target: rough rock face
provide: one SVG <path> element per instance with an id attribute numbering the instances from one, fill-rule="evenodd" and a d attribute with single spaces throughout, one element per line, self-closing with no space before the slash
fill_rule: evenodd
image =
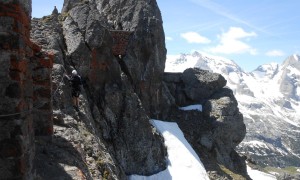
<path id="1" fill-rule="evenodd" d="M 217 91 L 226 85 L 226 80 L 220 74 L 212 73 L 207 72 L 209 71 L 192 69 L 188 69 L 183 72 L 182 78 L 184 85 L 185 83 L 185 88 L 184 90 L 188 98 L 199 102 L 204 99 L 208 99 L 215 91 Z"/>
<path id="2" fill-rule="evenodd" d="M 116 1 L 112 0 L 106 1 L 102 1 L 96 0 L 97 8 L 108 21 L 113 23 L 111 27 L 120 30 L 133 31 L 132 37 L 128 44 L 127 55 L 122 60 L 125 64 L 128 70 L 128 74 L 133 82 L 135 90 L 140 98 L 147 113 L 153 117 L 159 117 L 166 101 L 163 96 L 164 94 L 161 83 L 166 57 L 165 41 L 161 15 L 158 7 L 156 1 L 144 1 L 124 0 Z"/>
<path id="3" fill-rule="evenodd" d="M 222 88 L 226 85 L 226 80 L 219 74 L 213 73 L 209 73 L 211 72 L 205 70 L 195 69 L 190 68 L 186 70 L 182 73 L 165 73 L 164 77 L 164 81 L 168 83 L 169 81 L 168 87 L 171 93 L 176 100 L 176 104 L 185 105 L 189 105 L 194 102 L 201 103 L 205 101 L 214 93 Z"/>
<path id="4" fill-rule="evenodd" d="M 300 174 L 291 175 L 287 174 L 279 174 L 281 175 L 277 175 L 276 178 L 276 179 L 281 180 L 293 180 L 300 179 Z"/>
<path id="5" fill-rule="evenodd" d="M 62 14 L 67 16 L 63 23 L 65 37 L 69 55 L 74 63 L 79 66 L 83 74 L 86 74 L 89 69 L 89 64 L 77 62 L 87 58 L 85 55 L 90 53 L 90 51 L 96 51 L 105 56 L 100 59 L 103 70 L 107 66 L 111 68 L 110 64 L 116 61 L 113 57 L 110 57 L 111 54 L 107 48 L 111 46 L 112 39 L 108 30 L 118 30 L 133 31 L 127 49 L 127 55 L 120 60 L 122 70 L 128 77 L 134 86 L 135 91 L 141 100 L 147 113 L 153 117 L 159 116 L 163 107 L 167 106 L 163 94 L 164 89 L 162 88 L 161 81 L 164 68 L 166 49 L 165 50 L 164 34 L 162 26 L 162 21 L 160 12 L 155 1 L 138 1 L 140 2 L 126 0 L 116 1 L 103 1 L 96 0 L 92 1 L 76 2 L 65 1 Z"/>
<path id="6" fill-rule="evenodd" d="M 63 73 L 69 73 L 73 68 L 77 69 L 84 81 L 84 85 L 82 89 L 83 99 L 87 101 L 86 105 L 90 108 L 87 112 L 80 107 L 81 113 L 91 118 L 90 121 L 101 130 L 91 133 L 96 137 L 100 138 L 98 143 L 103 143 L 112 158 L 107 159 L 103 156 L 95 158 L 95 154 L 87 156 L 95 162 L 101 160 L 106 166 L 105 170 L 117 178 L 123 179 L 125 174 L 138 174 L 149 175 L 163 170 L 166 164 L 165 160 L 166 152 L 162 137 L 156 133 L 149 122 L 149 117 L 154 111 L 149 108 L 151 103 L 156 103 L 151 107 L 157 107 L 157 99 L 161 99 L 159 94 L 155 94 L 155 100 L 147 101 L 151 93 L 162 88 L 161 76 L 155 76 L 155 80 L 147 80 L 143 86 L 137 86 L 139 80 L 133 77 L 140 69 L 127 64 L 126 58 L 130 56 L 127 49 L 127 55 L 121 59 L 114 56 L 112 47 L 114 40 L 109 30 L 113 30 L 110 22 L 99 7 L 105 5 L 97 1 L 71 3 L 65 1 L 62 15 L 55 13 L 41 19 L 33 19 L 31 35 L 35 42 L 39 43 L 44 49 L 51 50 L 55 56 L 55 64 L 53 70 L 53 89 L 54 93 L 53 100 L 54 110 L 61 113 L 63 117 L 70 113 L 71 99 L 69 93 L 70 89 L 63 77 Z M 157 43 L 164 37 L 162 28 L 161 19 L 156 3 L 149 4 L 142 1 L 137 5 L 133 3 L 123 6 L 141 10 L 131 12 L 136 14 L 132 23 L 136 25 L 130 31 L 134 31 L 129 42 L 128 49 L 136 48 L 129 59 L 134 65 L 148 63 L 151 70 L 147 70 L 148 75 L 152 77 L 153 69 L 157 69 L 162 75 L 165 58 L 164 43 Z M 156 15 L 160 20 L 152 23 L 151 32 L 143 30 L 145 24 L 139 21 L 149 21 Z M 97 178 L 97 175 L 105 176 L 104 171 L 98 173 L 90 174 L 83 169 L 80 170 L 88 177 Z M 139 47 L 140 41 L 153 41 L 149 47 Z M 140 11 L 146 7 L 151 15 L 141 16 Z M 149 57 L 141 58 L 143 51 L 149 51 Z M 141 88 L 145 88 L 144 99 Z M 151 82 L 154 87 L 147 88 Z M 109 166 L 116 166 L 110 170 Z M 154 48 L 158 44 L 162 46 Z"/>
<path id="7" fill-rule="evenodd" d="M 184 132 L 186 137 L 200 155 L 200 157 L 209 173 L 211 178 L 216 178 L 227 177 L 223 174 L 215 174 L 215 171 L 220 172 L 218 164 L 224 165 L 227 168 L 247 178 L 246 165 L 243 159 L 238 155 L 234 149 L 244 138 L 246 133 L 246 128 L 244 123 L 242 114 L 239 111 L 237 102 L 231 90 L 223 87 L 226 85 L 226 81 L 221 75 L 207 71 L 195 68 L 186 70 L 182 73 L 165 73 L 164 80 L 175 100 L 178 106 L 184 106 L 188 104 L 197 104 L 201 103 L 203 106 L 203 112 L 192 111 L 188 112 L 182 111 L 177 108 L 173 109 L 166 119 L 176 121 Z"/>
<path id="8" fill-rule="evenodd" d="M 217 160 L 231 169 L 235 169 L 240 165 L 235 163 L 233 160 L 236 153 L 234 149 L 244 138 L 246 134 L 246 127 L 243 121 L 243 116 L 239 111 L 237 106 L 238 106 L 237 102 L 233 94 L 232 90 L 224 88 L 223 90 L 214 94 L 205 104 L 203 108 L 204 113 L 204 117 L 212 121 L 213 121 L 214 131 L 213 135 L 206 138 L 212 138 L 217 150 L 216 152 Z"/>

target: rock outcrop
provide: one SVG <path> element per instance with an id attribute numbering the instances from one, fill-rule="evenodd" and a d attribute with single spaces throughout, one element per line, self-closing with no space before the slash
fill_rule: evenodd
<path id="1" fill-rule="evenodd" d="M 208 99 L 217 91 L 223 88 L 226 84 L 226 80 L 220 74 L 212 73 L 208 71 L 190 68 L 186 70 L 182 73 L 165 73 L 164 77 L 164 81 L 167 83 L 171 93 L 176 99 L 176 104 L 183 106 L 185 105 L 189 105 L 196 102 L 202 104 Z"/>
<path id="2" fill-rule="evenodd" d="M 218 167 L 219 164 L 247 178 L 245 163 L 233 149 L 244 137 L 245 129 L 242 116 L 239 112 L 236 101 L 231 91 L 225 88 L 226 82 L 222 76 L 197 69 L 189 69 L 181 74 L 164 74 L 164 67 L 166 56 L 165 42 L 161 15 L 156 1 L 141 0 L 137 2 L 132 0 L 88 0 L 65 1 L 60 15 L 55 7 L 52 14 L 39 19 L 35 18 L 31 20 L 31 34 L 29 34 L 31 0 L 25 2 L 9 1 L 0 4 L 4 32 L 0 36 L 4 40 L 0 42 L 3 65 L 1 72 L 1 114 L 19 113 L 16 117 L 10 116 L 1 122 L 1 145 L 1 160 L 0 164 L 1 178 L 48 179 L 127 179 L 127 175 L 135 174 L 144 175 L 154 174 L 165 169 L 167 152 L 162 137 L 149 122 L 150 118 L 157 118 L 176 121 L 183 130 L 187 138 L 199 154 L 212 177 L 231 178 Z M 70 73 L 75 68 L 83 78 L 83 85 L 80 97 L 80 112 L 76 112 L 72 106 L 71 89 L 64 75 Z M 177 107 L 200 102 L 203 106 L 203 112 L 193 111 L 189 112 L 181 111 Z M 16 16 L 12 12 L 22 13 Z M 14 37 L 17 41 L 8 41 Z M 13 30 L 13 35 L 8 32 Z"/>
<path id="3" fill-rule="evenodd" d="M 244 123 L 242 114 L 239 112 L 237 102 L 231 90 L 225 87 L 226 81 L 220 74 L 212 73 L 208 71 L 195 68 L 194 69 L 190 68 L 181 73 L 165 73 L 164 81 L 169 89 L 171 94 L 175 99 L 176 104 L 180 107 L 192 104 L 197 104 L 201 103 L 204 106 L 202 112 L 192 111 L 184 111 L 174 108 L 166 119 L 176 121 L 185 134 L 189 141 L 200 155 L 200 157 L 209 173 L 211 178 L 221 178 L 225 174 L 215 174 L 216 171 L 223 172 L 218 169 L 220 164 L 231 170 L 247 178 L 246 165 L 243 159 L 236 153 L 235 148 L 244 138 L 246 133 L 246 128 Z"/>

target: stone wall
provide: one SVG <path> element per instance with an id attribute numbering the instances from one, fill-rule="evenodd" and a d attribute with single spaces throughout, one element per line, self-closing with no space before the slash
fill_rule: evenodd
<path id="1" fill-rule="evenodd" d="M 32 62 L 31 66 L 33 83 L 33 109 L 32 113 L 33 117 L 35 134 L 37 136 L 45 136 L 53 134 L 53 123 L 52 100 L 52 82 L 51 75 L 53 64 L 54 55 L 46 53 L 41 51 L 40 47 L 36 45 L 33 46 L 37 47 L 33 49 L 35 53 L 34 57 L 31 58 Z"/>
<path id="2" fill-rule="evenodd" d="M 112 50 L 114 55 L 116 56 L 121 55 L 125 55 L 128 43 L 130 36 L 132 33 L 131 31 L 127 31 L 111 30 L 110 32 L 113 38 L 113 42 L 114 41 Z"/>
<path id="3" fill-rule="evenodd" d="M 31 4 L 30 0 L 21 1 L 13 0 L 0 1 L 0 92 L 0 172 L 0 179 L 33 179 L 32 161 L 34 156 L 34 130 L 35 122 L 44 121 L 46 120 L 42 118 L 34 118 L 35 106 L 36 102 L 40 101 L 41 94 L 46 95 L 42 93 L 38 94 L 40 87 L 36 85 L 37 81 L 34 77 L 38 77 L 38 69 L 43 68 L 47 68 L 47 72 L 42 73 L 44 77 L 50 77 L 51 72 L 52 60 L 47 54 L 38 57 L 37 54 L 41 53 L 39 47 L 33 44 L 30 40 L 30 24 Z M 44 108 L 51 112 L 51 96 L 47 96 L 44 100 L 50 106 L 38 106 L 39 109 Z M 52 133 L 50 130 L 52 123 L 47 123 L 47 133 L 40 133 L 48 135 Z M 46 88 L 51 91 L 51 84 Z M 51 116 L 46 121 L 51 122 Z M 44 82 L 50 79 L 44 78 Z M 46 57 L 50 58 L 47 60 L 43 59 Z M 42 85 L 41 87 L 46 87 Z M 42 126 L 43 131 L 45 131 Z"/>

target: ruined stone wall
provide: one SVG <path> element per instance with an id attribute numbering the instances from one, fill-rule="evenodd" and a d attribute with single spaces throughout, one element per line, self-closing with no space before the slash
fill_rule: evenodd
<path id="1" fill-rule="evenodd" d="M 113 38 L 113 42 L 114 41 L 112 50 L 114 55 L 116 56 L 120 55 L 124 55 L 126 54 L 126 50 L 127 46 L 130 36 L 133 33 L 130 31 L 125 31 L 111 30 L 110 32 Z"/>
<path id="2" fill-rule="evenodd" d="M 36 48 L 34 48 L 35 56 L 31 57 L 32 61 L 31 62 L 33 86 L 33 108 L 32 112 L 34 124 L 35 136 L 47 136 L 53 134 L 53 123 L 52 100 L 52 82 L 51 75 L 53 64 L 53 59 L 54 59 L 53 55 L 44 52 L 40 52 L 40 47 L 33 44 Z"/>
<path id="3" fill-rule="evenodd" d="M 47 56 L 38 56 L 40 49 L 30 41 L 30 26 L 31 0 L 20 1 L 16 0 L 2 0 L 0 3 L 0 89 L 0 173 L 0 179 L 33 179 L 32 161 L 34 156 L 34 132 L 35 122 L 46 120 L 42 118 L 35 118 L 34 109 L 46 108 L 48 112 L 51 111 L 51 97 L 47 96 L 44 100 L 48 102 L 49 106 L 40 106 L 35 108 L 36 102 L 40 101 L 41 94 L 37 93 L 39 88 L 35 85 L 37 81 L 34 77 L 37 77 L 38 66 L 49 70 L 42 75 L 50 77 L 52 58 L 50 56 L 46 63 L 43 58 Z M 45 126 L 49 127 L 48 130 L 52 124 L 48 122 Z M 51 117 L 48 117 L 47 121 L 52 122 Z M 52 133 L 47 131 L 47 133 L 40 133 L 48 135 Z M 47 87 L 51 92 L 51 84 Z M 47 77 L 43 79 L 47 82 Z"/>

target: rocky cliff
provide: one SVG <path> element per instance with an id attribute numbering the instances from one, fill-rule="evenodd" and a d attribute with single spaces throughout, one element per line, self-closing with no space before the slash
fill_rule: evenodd
<path id="1" fill-rule="evenodd" d="M 65 0 L 61 15 L 55 8 L 51 15 L 38 19 L 31 19 L 31 33 L 29 34 L 31 1 L 7 1 L 1 4 L 2 29 L 6 32 L 1 34 L 1 55 L 1 59 L 7 66 L 1 67 L 1 103 L 1 135 L 1 142 L 8 146 L 2 146 L 0 169 L 2 178 L 49 179 L 65 178 L 70 179 L 126 179 L 130 174 L 150 175 L 165 169 L 167 152 L 162 137 L 149 122 L 150 118 L 158 118 L 177 122 L 187 138 L 200 156 L 212 178 L 231 179 L 224 167 L 247 179 L 245 161 L 233 150 L 245 137 L 245 126 L 231 90 L 224 88 L 226 81 L 222 76 L 197 69 L 190 69 L 181 74 L 164 74 L 164 68 L 166 53 L 162 20 L 156 1 L 141 0 L 137 2 L 130 0 L 113 1 L 109 0 Z M 71 89 L 63 74 L 69 74 L 75 68 L 83 78 L 83 85 L 80 97 L 80 113 L 72 108 Z M 203 106 L 203 112 L 183 112 L 177 107 L 200 102 Z M 21 37 L 16 41 L 8 41 L 14 36 Z M 17 16 L 10 11 L 23 13 Z M 19 113 L 16 118 L 13 113 Z M 6 167 L 7 162 L 12 166 Z M 26 52 L 21 45 L 25 46 Z"/>
<path id="2" fill-rule="evenodd" d="M 128 50 L 126 56 L 122 57 L 113 53 L 114 40 L 111 31 L 115 31 L 108 21 L 106 6 L 115 6 L 110 11 L 116 8 L 116 2 L 100 2 L 96 1 L 72 3 L 65 1 L 62 15 L 58 15 L 55 10 L 51 16 L 32 20 L 32 38 L 44 48 L 53 52 L 55 56 L 53 72 L 54 95 L 53 100 L 54 110 L 59 116 L 69 114 L 73 117 L 75 112 L 72 108 L 68 84 L 63 78 L 63 74 L 75 69 L 79 72 L 83 79 L 84 83 L 82 90 L 81 102 L 87 101 L 85 106 L 81 105 L 78 119 L 89 119 L 95 129 L 91 136 L 98 137 L 98 143 L 106 142 L 107 152 L 113 152 L 113 158 L 109 164 L 116 164 L 124 171 L 122 176 L 132 174 L 150 175 L 165 169 L 165 159 L 166 151 L 164 147 L 162 137 L 156 133 L 149 122 L 149 117 L 157 111 L 148 107 L 157 108 L 161 100 L 161 82 L 163 71 L 165 49 L 152 47 L 160 43 L 164 47 L 163 43 L 157 41 L 163 39 L 163 33 L 161 19 L 156 3 L 141 2 L 137 7 L 133 2 L 124 1 L 123 7 L 133 7 L 138 9 L 122 16 L 126 17 L 131 21 L 133 30 L 123 32 L 131 36 L 126 49 L 134 50 L 130 54 Z M 153 76 L 148 80 L 138 79 L 141 75 L 140 68 L 148 76 L 154 71 L 158 71 L 161 75 Z M 145 17 L 157 17 L 157 23 L 153 24 L 146 19 L 139 16 L 142 10 L 146 12 Z M 95 161 L 101 161 L 106 166 L 105 157 L 91 154 Z M 139 47 L 139 43 L 149 41 L 149 47 Z M 139 25 L 140 23 L 146 25 L 148 29 L 143 29 L 144 25 Z M 91 152 L 98 151 L 94 147 Z M 65 117 L 60 117 L 63 122 Z M 114 175 L 115 172 L 108 172 Z M 150 56 L 146 57 L 147 52 Z M 122 21 L 117 19 L 113 21 Z"/>

